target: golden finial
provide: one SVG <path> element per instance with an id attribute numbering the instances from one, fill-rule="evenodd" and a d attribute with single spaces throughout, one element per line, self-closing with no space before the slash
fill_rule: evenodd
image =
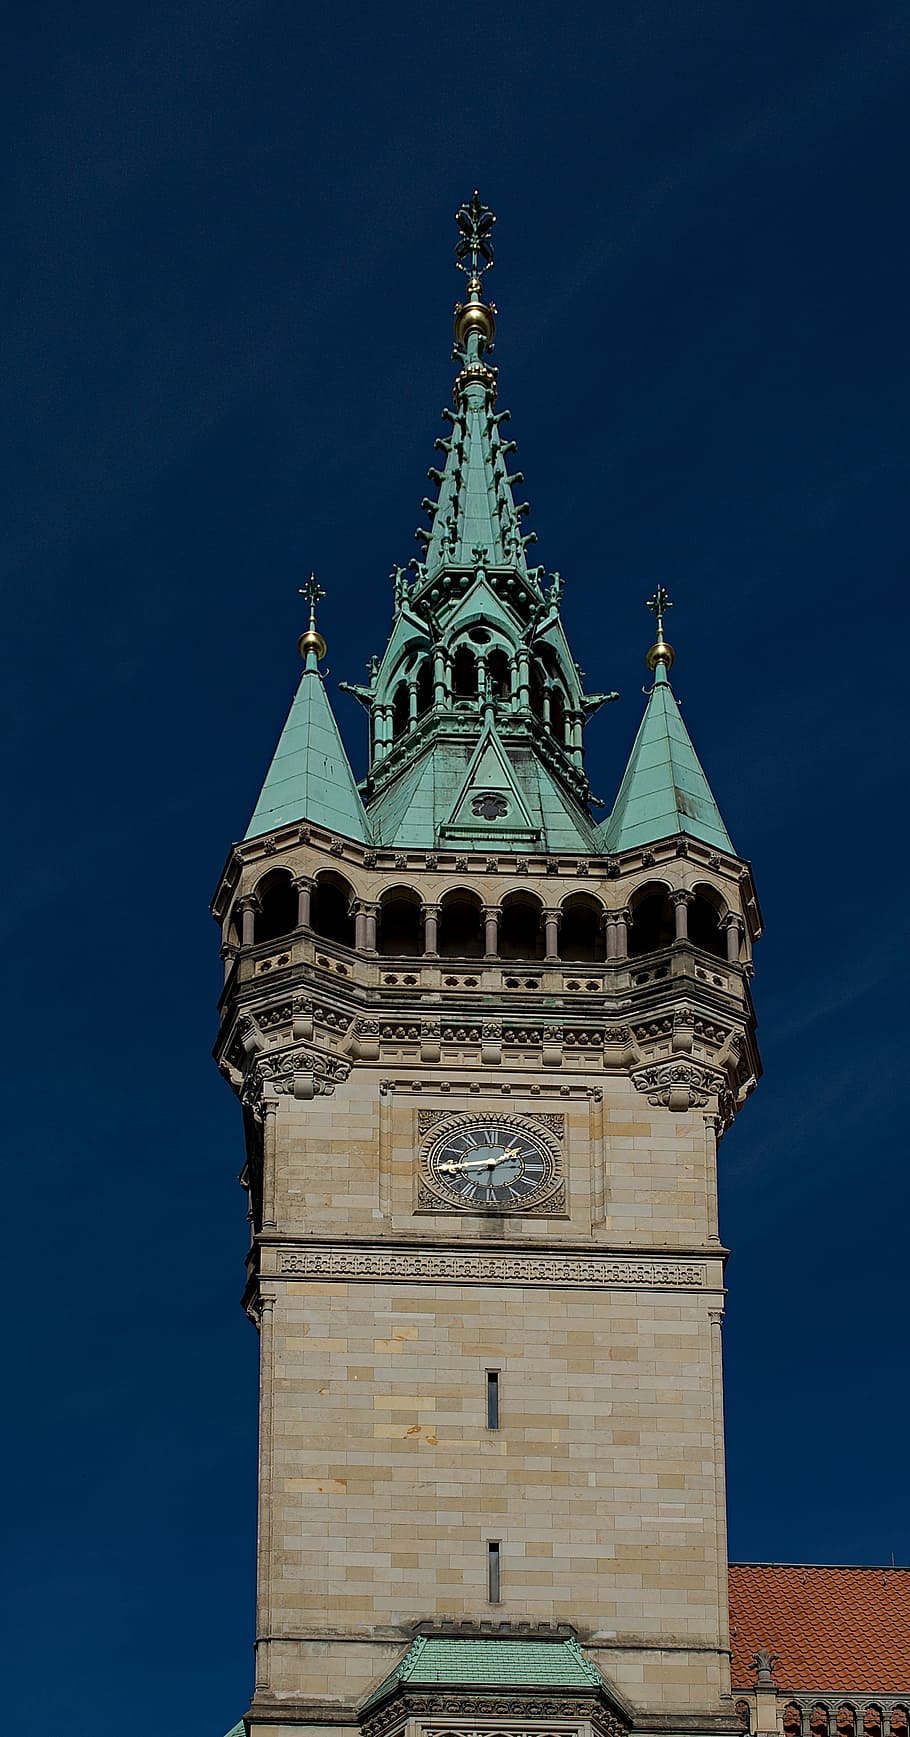
<path id="1" fill-rule="evenodd" d="M 327 594 L 318 584 L 312 572 L 309 579 L 303 587 L 298 588 L 299 594 L 309 603 L 309 622 L 308 627 L 298 640 L 298 652 L 307 661 L 311 652 L 315 653 L 315 663 L 325 657 L 327 649 L 326 641 L 316 627 L 316 606 Z"/>
<path id="2" fill-rule="evenodd" d="M 494 265 L 492 234 L 496 219 L 492 211 L 481 202 L 477 189 L 469 200 L 463 203 L 454 216 L 460 233 L 455 252 L 457 266 L 466 274 L 468 301 L 457 304 L 455 315 L 455 342 L 461 348 L 465 347 L 471 334 L 476 333 L 482 347 L 491 347 L 495 333 L 495 305 L 483 302 L 483 274 Z"/>
<path id="3" fill-rule="evenodd" d="M 647 601 L 647 606 L 655 616 L 656 628 L 656 642 L 647 653 L 646 660 L 647 667 L 653 672 L 662 664 L 669 671 L 675 660 L 675 652 L 666 640 L 664 634 L 664 614 L 673 606 L 664 585 L 659 585 L 653 597 Z"/>

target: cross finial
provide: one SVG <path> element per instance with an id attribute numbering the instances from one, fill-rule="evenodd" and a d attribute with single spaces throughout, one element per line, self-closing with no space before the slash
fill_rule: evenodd
<path id="1" fill-rule="evenodd" d="M 492 233 L 496 218 L 492 211 L 481 202 L 478 192 L 475 188 L 470 201 L 462 203 L 455 215 L 460 234 L 455 250 L 457 264 L 478 287 L 482 273 L 492 267 L 494 260 Z"/>
<path id="2" fill-rule="evenodd" d="M 666 641 L 664 635 L 664 619 L 666 612 L 673 606 L 665 586 L 659 584 L 651 598 L 647 600 L 647 606 L 655 616 L 656 632 L 656 642 L 649 651 L 646 658 L 647 667 L 653 672 L 661 666 L 664 672 L 658 679 L 666 681 L 666 672 L 673 664 L 675 657 L 673 649 Z"/>
<path id="3" fill-rule="evenodd" d="M 298 641 L 298 650 L 310 668 L 316 669 L 319 659 L 324 658 L 326 651 L 326 643 L 316 626 L 316 611 L 318 603 L 327 595 L 324 590 L 316 581 L 315 574 L 311 572 L 310 576 L 303 586 L 298 588 L 298 592 L 309 605 L 309 624 L 307 629 Z"/>
<path id="4" fill-rule="evenodd" d="M 310 611 L 310 628 L 315 630 L 316 622 L 316 608 L 319 602 L 325 598 L 327 592 L 316 582 L 315 574 L 311 572 L 310 576 L 303 586 L 298 588 L 299 593 L 309 605 Z"/>
<path id="5" fill-rule="evenodd" d="M 664 615 L 673 606 L 666 588 L 661 584 L 656 587 L 654 595 L 648 600 L 646 605 L 654 615 L 658 640 L 663 640 Z"/>

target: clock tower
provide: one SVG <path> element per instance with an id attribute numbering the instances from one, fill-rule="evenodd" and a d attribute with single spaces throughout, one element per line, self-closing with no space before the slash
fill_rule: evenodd
<path id="1" fill-rule="evenodd" d="M 716 1214 L 716 1145 L 760 1074 L 749 982 L 760 918 L 748 864 L 734 850 L 671 689 L 666 592 L 658 587 L 645 710 L 608 820 L 593 818 L 584 763 L 585 724 L 614 694 L 587 692 L 561 623 L 562 578 L 530 563 L 526 513 L 492 358 L 495 310 L 484 293 L 494 218 L 475 194 L 457 213 L 465 298 L 455 309 L 456 374 L 416 561 L 395 570 L 392 630 L 364 685 L 349 687 L 369 719 L 369 775 L 356 785 L 323 682 L 318 585 L 309 582 L 301 680 L 244 840 L 232 849 L 215 897 L 225 970 L 216 1058 L 243 1106 L 251 1235 L 245 1303 L 261 1339 L 257 1635 L 249 1736 L 580 1737 L 737 1731 L 730 1695 L 721 1364 L 724 1253 Z"/>

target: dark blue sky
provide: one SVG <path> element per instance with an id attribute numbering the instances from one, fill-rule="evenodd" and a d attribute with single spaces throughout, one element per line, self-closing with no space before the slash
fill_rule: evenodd
<path id="1" fill-rule="evenodd" d="M 767 923 L 754 980 L 767 1076 L 721 1151 L 723 1230 L 732 1248 L 727 1339 L 731 1553 L 745 1558 L 910 1563 L 907 1505 L 906 770 L 907 24 L 898 4 L 549 4 L 308 8 L 258 0 L 63 7 L 36 0 L 12 21 L 1 110 L 7 165 L 2 331 L 7 837 L 2 915 L 6 971 L 7 1330 L 12 1421 L 5 1431 L 13 1544 L 4 1717 L 20 1736 L 219 1737 L 246 1707 L 251 1679 L 256 1343 L 238 1307 L 245 1242 L 240 1115 L 209 1060 L 220 971 L 208 900 L 230 841 L 243 831 L 297 675 L 298 585 L 312 566 L 330 594 L 322 615 L 333 678 L 357 679 L 388 625 L 391 562 L 407 561 L 450 376 L 453 212 L 475 184 L 500 215 L 492 290 L 500 309 L 498 361 L 545 563 L 567 576 L 566 621 L 592 686 L 623 693 L 588 731 L 593 787 L 611 800 L 641 711 L 647 595 L 662 580 L 673 594 L 674 685 L 738 850 L 753 860 Z M 361 713 L 344 697 L 337 704 L 357 768 L 364 764 Z"/>

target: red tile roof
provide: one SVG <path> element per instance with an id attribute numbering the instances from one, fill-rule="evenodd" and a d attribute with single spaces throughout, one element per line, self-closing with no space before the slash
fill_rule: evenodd
<path id="1" fill-rule="evenodd" d="M 910 1569 L 893 1569 L 762 1564 L 730 1564 L 729 1590 L 734 1686 L 741 1689 L 754 1687 L 753 1656 L 762 1647 L 780 1655 L 773 1674 L 778 1688 L 793 1692 L 852 1691 L 910 1694 Z"/>

